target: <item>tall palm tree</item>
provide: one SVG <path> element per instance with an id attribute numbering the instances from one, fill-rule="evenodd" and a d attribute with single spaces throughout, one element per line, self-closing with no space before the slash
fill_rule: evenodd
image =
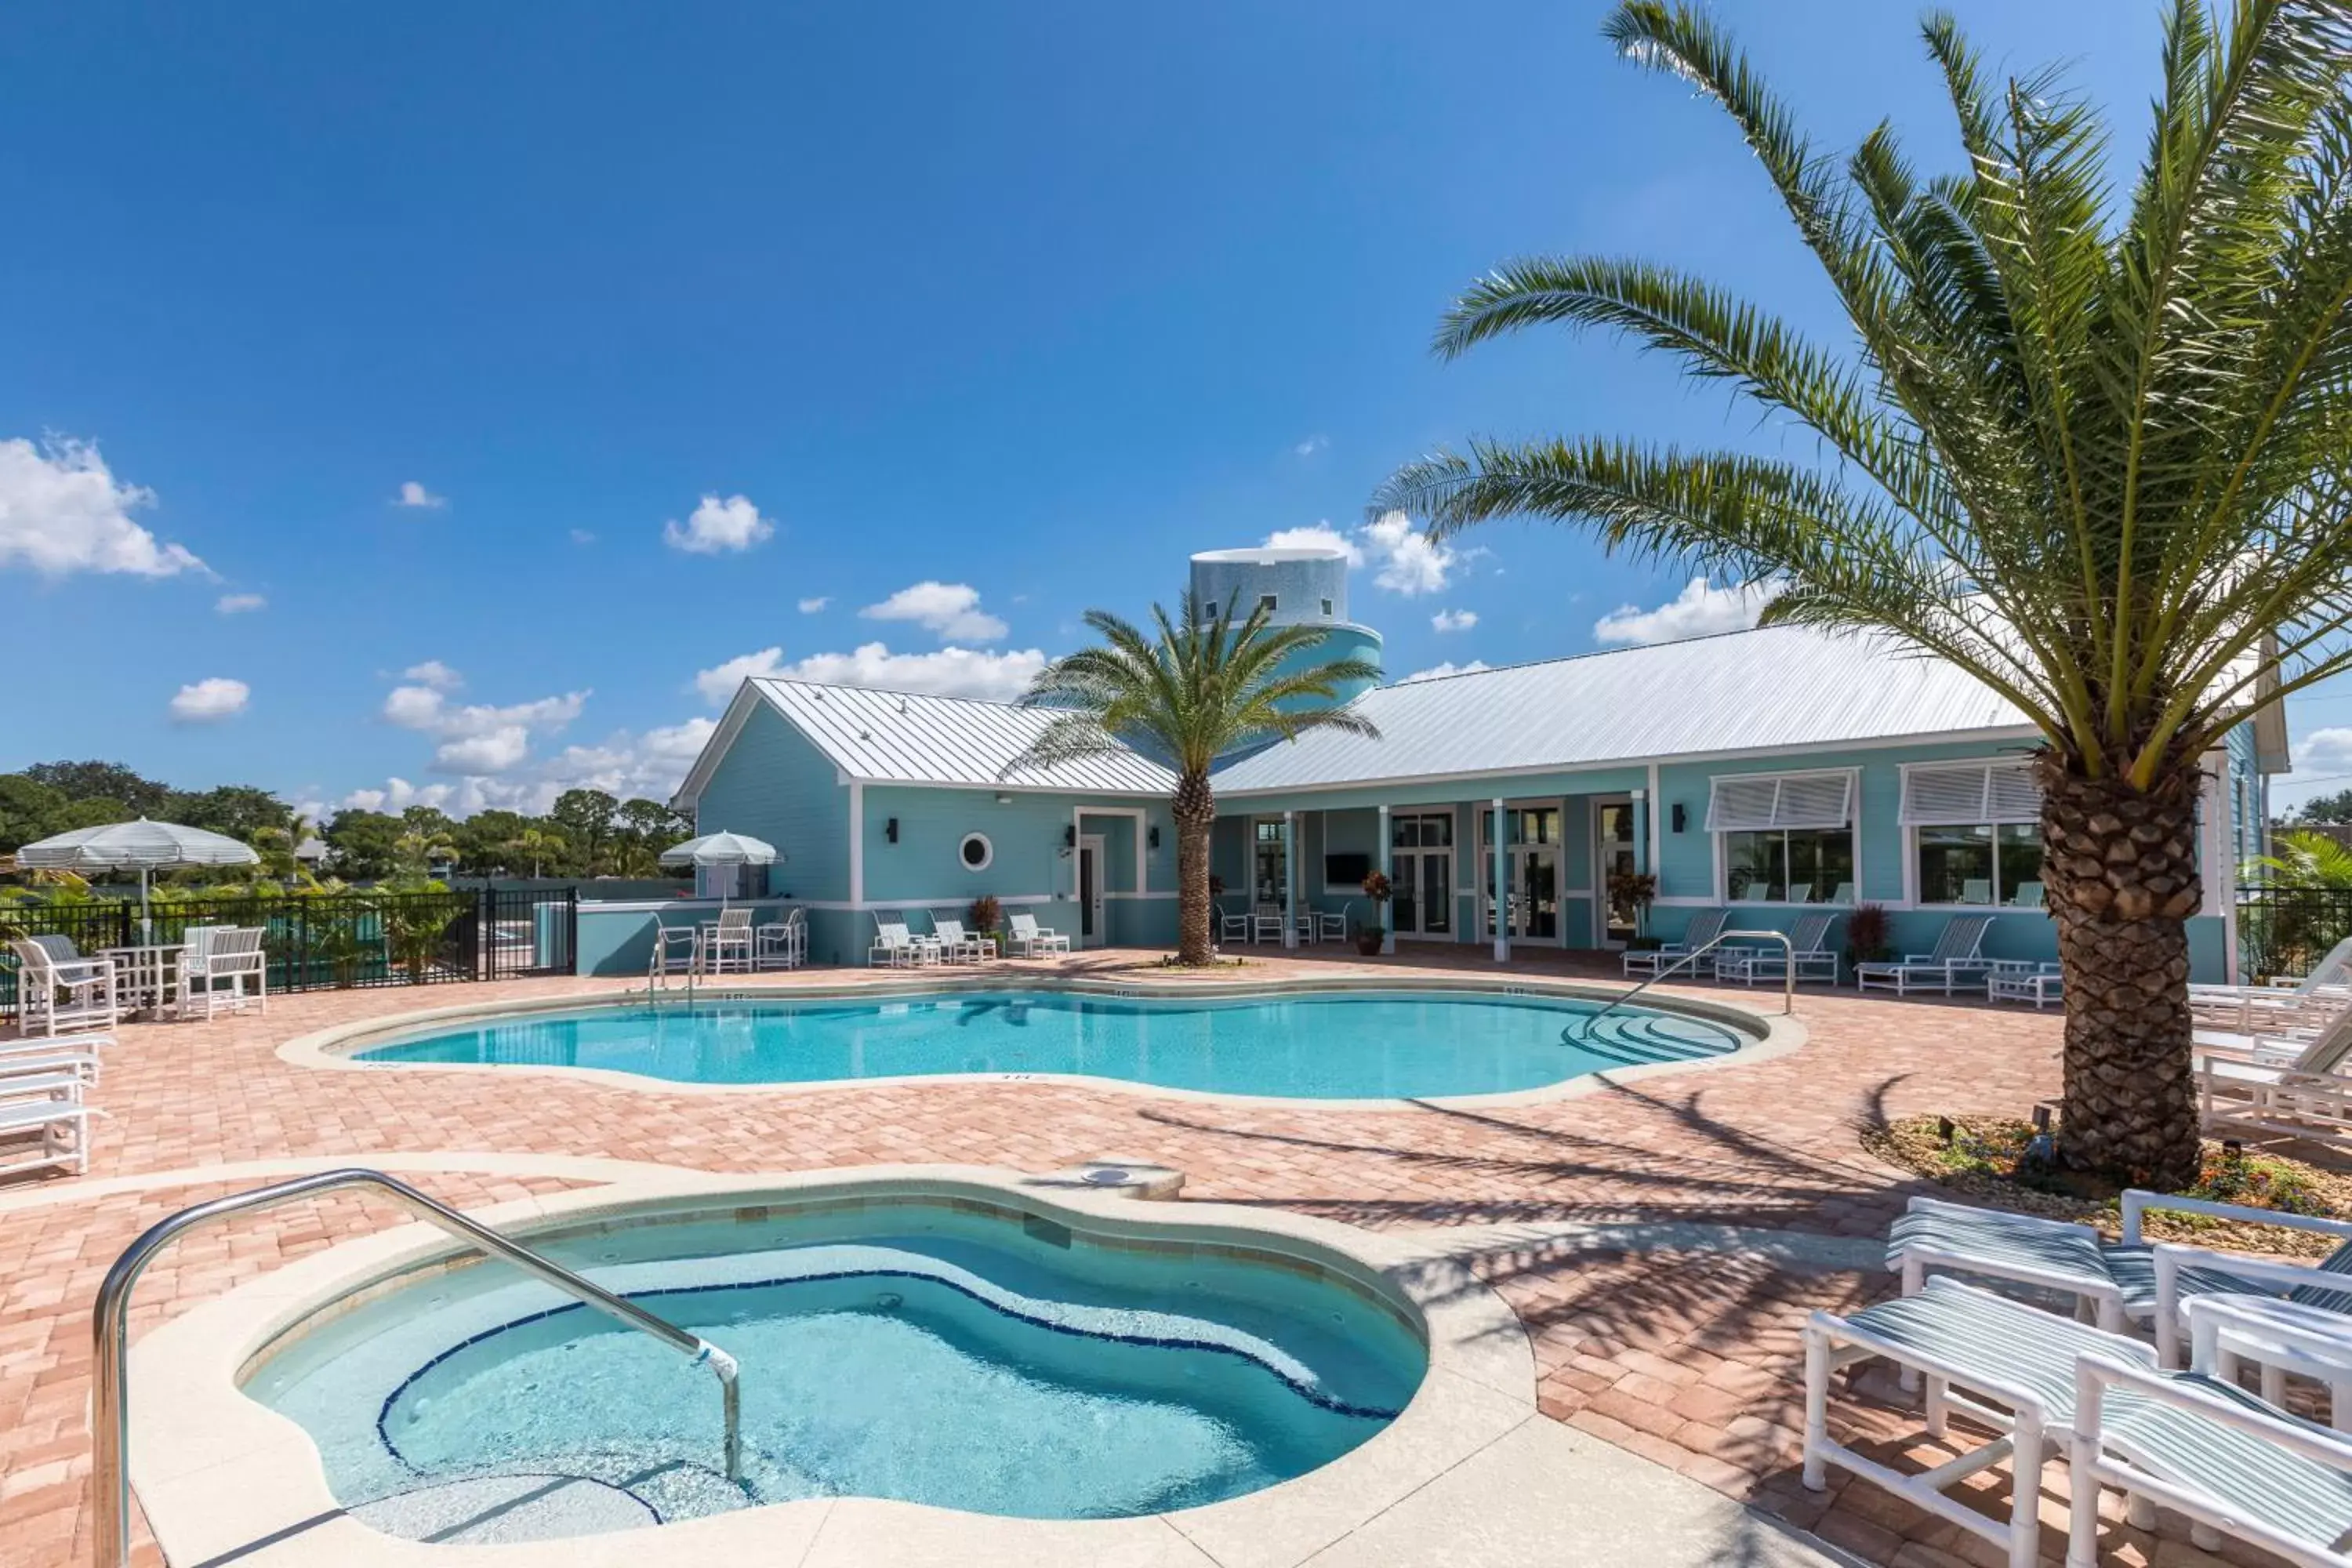
<path id="1" fill-rule="evenodd" d="M 1211 614 L 1188 593 L 1177 621 L 1154 605 L 1157 638 L 1108 611 L 1089 610 L 1084 621 L 1103 641 L 1055 662 L 1035 677 L 1022 704 L 1060 710 L 1003 775 L 1131 748 L 1157 756 L 1178 775 L 1171 807 L 1178 844 L 1179 963 L 1198 965 L 1213 962 L 1209 879 L 1210 842 L 1216 809 L 1209 773 L 1218 759 L 1238 750 L 1324 728 L 1370 737 L 1378 733 L 1370 721 L 1336 702 L 1340 686 L 1380 679 L 1379 668 L 1348 658 L 1286 671 L 1294 656 L 1321 645 L 1328 633 L 1320 626 L 1272 625 L 1263 605 L 1236 626 L 1233 600 Z"/>
<path id="2" fill-rule="evenodd" d="M 2214 16 L 2197 0 L 2173 0 L 2148 151 L 2128 192 L 2109 189 L 2107 143 L 2094 111 L 2050 72 L 1995 81 L 1948 16 L 1930 16 L 1922 33 L 1956 110 L 1964 169 L 1922 179 L 1883 123 L 1841 161 L 1817 148 L 1717 26 L 1688 5 L 1628 0 L 1604 35 L 1634 60 L 1682 79 L 1729 112 L 1822 268 L 1853 333 L 1836 353 L 1721 288 L 1664 267 L 1615 258 L 1522 259 L 1475 282 L 1456 302 L 1435 338 L 1442 357 L 1538 323 L 1611 329 L 1732 386 L 1817 437 L 1820 463 L 1587 437 L 1440 451 L 1399 471 L 1370 505 L 1414 510 L 1439 536 L 1509 513 L 1591 525 L 1608 545 L 1779 586 L 1768 619 L 1835 629 L 1876 628 L 1976 674 L 2040 727 L 2046 883 L 2067 994 L 2062 1151 L 2074 1163 L 2177 1181 L 2196 1170 L 2184 919 L 2200 906 L 2194 830 L 2201 756 L 2257 706 L 2347 668 L 2352 554 L 2352 106 L 2346 90 L 2352 17 L 2321 0 L 2237 0 Z"/>

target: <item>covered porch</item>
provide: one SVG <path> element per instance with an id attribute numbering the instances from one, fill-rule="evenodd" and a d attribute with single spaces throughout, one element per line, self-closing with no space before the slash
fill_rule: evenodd
<path id="1" fill-rule="evenodd" d="M 1508 962 L 1515 952 L 1605 951 L 1622 947 L 1637 933 L 1635 906 L 1609 893 L 1612 876 L 1652 871 L 1656 852 L 1647 779 L 1637 773 L 1561 790 L 1436 799 L 1412 794 L 1322 804 L 1230 802 L 1219 816 L 1211 852 L 1221 914 L 1280 915 L 1283 945 L 1294 949 L 1317 940 L 1319 916 L 1337 916 L 1347 932 L 1378 927 L 1386 953 L 1442 946 L 1477 948 L 1496 962 Z M 1389 878 L 1391 898 L 1377 903 L 1363 892 L 1364 879 L 1376 870 Z"/>

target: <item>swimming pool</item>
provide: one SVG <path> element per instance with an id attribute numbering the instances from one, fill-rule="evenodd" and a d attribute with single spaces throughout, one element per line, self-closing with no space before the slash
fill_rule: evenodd
<path id="1" fill-rule="evenodd" d="M 499 1263 L 428 1272 L 304 1321 L 247 1370 L 243 1390 L 310 1435 L 338 1504 L 377 1531 L 418 1541 L 509 1542 L 643 1527 L 801 1500 L 856 1495 L 1024 1519 L 1117 1519 L 1215 1503 L 1309 1473 L 1381 1433 L 1415 1396 L 1430 1361 L 1416 1314 L 1371 1274 L 1339 1258 L 1240 1240 L 1155 1237 L 969 1194 L 902 1194 L 701 1210 L 645 1223 L 606 1221 L 532 1238 L 539 1249 L 726 1350 L 741 1364 L 744 1463 L 739 1482 L 721 1468 L 718 1397 L 707 1371 Z"/>
<path id="2" fill-rule="evenodd" d="M 1729 1052 L 1751 1041 L 1727 1025 L 1690 1015 L 1633 1006 L 1594 1021 L 1601 1004 L 1570 997 L 1475 992 L 1383 991 L 1219 997 L 1131 997 L 1037 989 L 571 1009 L 441 1025 L 355 1052 L 361 1062 L 596 1068 L 683 1083 L 752 1085 L 968 1074 L 1096 1076 L 1182 1089 L 1296 1099 L 1426 1099 L 1526 1091 L 1610 1068 L 1698 1059 Z"/>

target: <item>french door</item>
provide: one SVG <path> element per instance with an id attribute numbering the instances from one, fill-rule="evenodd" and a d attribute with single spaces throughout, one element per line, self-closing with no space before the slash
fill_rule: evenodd
<path id="1" fill-rule="evenodd" d="M 1391 908 L 1395 930 L 1399 935 L 1433 936 L 1451 934 L 1454 916 L 1453 860 L 1454 817 L 1451 812 L 1394 816 L 1391 820 Z"/>
<path id="2" fill-rule="evenodd" d="M 1596 903 L 1596 941 L 1605 948 L 1622 948 L 1636 933 L 1638 909 L 1632 901 L 1612 896 L 1608 890 L 1614 875 L 1633 873 L 1640 860 L 1635 836 L 1635 816 L 1629 795 L 1596 798 L 1593 804 L 1596 880 L 1601 894 Z"/>

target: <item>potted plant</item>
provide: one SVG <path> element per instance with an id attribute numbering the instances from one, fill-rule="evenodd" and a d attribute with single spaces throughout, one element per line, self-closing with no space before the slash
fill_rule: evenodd
<path id="1" fill-rule="evenodd" d="M 1353 934 L 1360 954 L 1366 956 L 1379 955 L 1384 946 L 1386 934 L 1385 924 L 1380 916 L 1380 906 L 1389 900 L 1392 893 L 1391 879 L 1376 868 L 1364 878 L 1360 890 L 1373 907 L 1374 917 L 1370 924 L 1358 927 Z"/>
<path id="2" fill-rule="evenodd" d="M 1887 912 L 1884 906 L 1864 901 L 1853 906 L 1846 920 L 1844 956 L 1849 966 L 1867 962 L 1881 962 L 1895 957 L 1891 940 L 1891 927 Z"/>
<path id="3" fill-rule="evenodd" d="M 992 895 L 982 895 L 972 900 L 966 911 L 966 921 L 972 933 L 994 942 L 997 953 L 1001 955 L 1011 952 L 1009 931 L 1003 930 L 1004 922 L 1002 901 Z"/>
<path id="4" fill-rule="evenodd" d="M 1652 950 L 1659 945 L 1657 940 L 1646 935 L 1646 912 L 1657 895 L 1657 879 L 1654 873 L 1620 869 L 1609 875 L 1606 885 L 1606 893 L 1612 907 L 1622 907 L 1632 910 L 1636 935 L 1627 945 L 1637 951 Z"/>

